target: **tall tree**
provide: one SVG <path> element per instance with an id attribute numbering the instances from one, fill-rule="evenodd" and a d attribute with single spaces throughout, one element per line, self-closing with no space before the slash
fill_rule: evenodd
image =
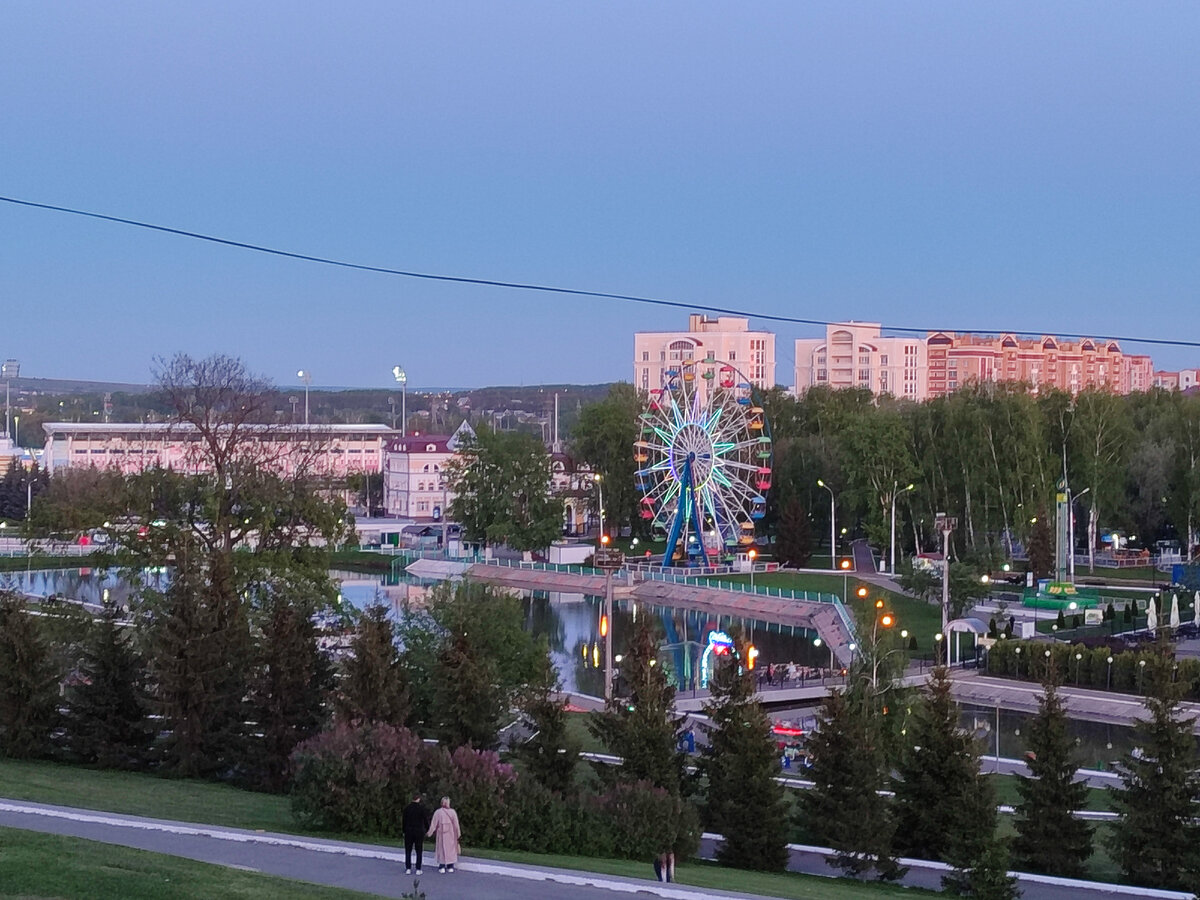
<path id="1" fill-rule="evenodd" d="M 543 674 L 537 683 L 530 685 L 520 704 L 524 724 L 532 736 L 515 748 L 515 755 L 523 764 L 532 777 L 549 790 L 562 794 L 571 792 L 581 746 L 568 727 L 567 700 L 554 696 L 560 685 L 548 655 Z"/>
<path id="2" fill-rule="evenodd" d="M 1052 664 L 1046 668 L 1038 712 L 1027 728 L 1029 753 L 1027 763 L 1032 777 L 1019 776 L 1017 786 L 1020 799 L 1016 806 L 1015 826 L 1017 834 L 1012 846 L 1013 857 L 1022 870 L 1057 876 L 1075 878 L 1083 876 L 1085 863 L 1092 853 L 1093 826 L 1073 814 L 1087 804 L 1087 783 L 1075 779 L 1078 766 L 1074 759 L 1074 743 L 1067 733 L 1065 705 L 1058 692 L 1060 680 L 1057 668 Z"/>
<path id="3" fill-rule="evenodd" d="M 410 706 L 407 683 L 388 606 L 375 601 L 366 607 L 360 615 L 349 653 L 343 661 L 335 707 L 340 719 L 403 725 L 409 716 Z"/>
<path id="4" fill-rule="evenodd" d="M 1141 886 L 1177 890 L 1194 890 L 1200 878 L 1200 774 L 1197 770 L 1195 740 L 1193 734 L 1194 718 L 1180 718 L 1179 702 L 1186 685 L 1172 680 L 1172 667 L 1166 660 L 1154 659 L 1148 667 L 1146 707 L 1149 715 L 1135 724 L 1136 749 L 1125 755 L 1117 769 L 1122 786 L 1111 790 L 1110 798 L 1120 820 L 1106 841 L 1109 851 L 1128 881 Z"/>
<path id="5" fill-rule="evenodd" d="M 584 407 L 572 432 L 572 452 L 578 459 L 586 462 L 602 476 L 606 502 L 606 525 L 618 533 L 622 525 L 636 526 L 640 521 L 637 515 L 637 494 L 634 475 L 637 468 L 633 455 L 633 444 L 638 439 L 642 401 L 632 384 L 619 383 L 612 386 L 605 400 Z"/>
<path id="6" fill-rule="evenodd" d="M 784 506 L 780 517 L 775 545 L 775 557 L 783 565 L 800 568 L 806 566 L 811 558 L 813 547 L 813 536 L 808 517 L 797 497 L 791 496 Z"/>
<path id="7" fill-rule="evenodd" d="M 318 732 L 325 719 L 324 702 L 332 681 L 332 665 L 318 646 L 313 616 L 320 599 L 306 595 L 308 583 L 302 579 L 298 585 L 282 581 L 262 586 L 256 604 L 257 635 L 254 665 L 250 680 L 249 705 L 262 737 L 252 744 L 256 783 L 267 790 L 282 791 L 287 787 L 290 755 L 297 744 Z"/>
<path id="8" fill-rule="evenodd" d="M 446 466 L 447 477 L 454 495 L 449 514 L 462 524 L 465 537 L 470 541 L 503 544 L 522 552 L 544 549 L 562 533 L 562 506 L 549 494 L 550 462 L 544 447 L 533 435 L 516 432 L 493 432 L 483 428 L 462 449 L 460 456 Z"/>
<path id="9" fill-rule="evenodd" d="M 48 754 L 51 748 L 50 737 L 58 719 L 57 709 L 59 676 L 53 665 L 50 650 L 44 637 L 41 618 L 31 615 L 23 597 L 18 593 L 0 590 L 0 755 L 17 758 L 29 758 Z"/>
<path id="10" fill-rule="evenodd" d="M 684 777 L 685 755 L 679 748 L 679 738 L 684 718 L 674 713 L 675 691 L 658 661 L 659 638 L 645 615 L 638 620 L 620 666 L 621 679 L 630 692 L 628 697 L 613 697 L 603 712 L 592 713 L 589 729 L 611 753 L 623 759 L 621 767 L 601 766 L 596 770 L 601 776 L 629 782 L 647 781 L 676 795 L 682 792 Z"/>
<path id="11" fill-rule="evenodd" d="M 881 793 L 885 780 L 886 757 L 877 719 L 863 707 L 849 704 L 845 694 L 835 691 L 829 695 L 817 713 L 818 727 L 809 742 L 811 766 L 807 774 L 814 787 L 799 794 L 798 801 L 799 825 L 812 839 L 832 849 L 831 864 L 851 875 L 860 876 L 874 870 L 881 879 L 899 878 L 905 870 L 897 863 L 894 849 L 895 825 L 890 803 Z"/>
<path id="12" fill-rule="evenodd" d="M 1055 550 L 1053 537 L 1045 509 L 1043 506 L 1038 512 L 1031 531 L 1027 549 L 1030 568 L 1036 579 L 1053 576 L 1055 569 Z"/>
<path id="13" fill-rule="evenodd" d="M 73 755 L 82 761 L 105 768 L 137 768 L 144 764 L 153 735 L 146 699 L 146 674 L 144 665 L 134 645 L 133 629 L 121 621 L 122 611 L 113 603 L 106 603 L 101 615 L 90 627 L 82 648 L 78 667 L 66 690 L 68 742 Z"/>
<path id="14" fill-rule="evenodd" d="M 741 868 L 776 871 L 784 869 L 788 856 L 786 844 L 787 806 L 782 785 L 777 780 L 779 765 L 771 723 L 756 698 L 756 676 L 747 663 L 749 646 L 741 632 L 734 634 L 734 649 L 730 654 L 719 656 L 709 683 L 711 699 L 704 708 L 713 725 L 708 746 L 704 748 L 699 767 L 708 784 L 704 808 L 709 828 L 725 837 L 717 851 L 718 861 Z"/>
<path id="15" fill-rule="evenodd" d="M 974 845 L 993 835 L 996 826 L 995 798 L 991 785 L 980 775 L 978 742 L 959 725 L 960 709 L 950 696 L 950 676 L 947 668 L 939 666 L 932 671 L 926 692 L 915 706 L 907 727 L 907 742 L 900 756 L 893 782 L 897 823 L 896 848 L 900 854 L 925 859 L 948 860 L 957 845 Z"/>

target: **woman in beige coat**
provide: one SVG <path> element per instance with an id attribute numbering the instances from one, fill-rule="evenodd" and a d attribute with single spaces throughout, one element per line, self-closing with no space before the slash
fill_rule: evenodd
<path id="1" fill-rule="evenodd" d="M 459 853 L 459 845 L 461 831 L 457 813 L 450 806 L 450 799 L 443 796 L 439 809 L 433 815 L 427 836 L 436 836 L 436 858 L 439 873 L 453 872 Z"/>

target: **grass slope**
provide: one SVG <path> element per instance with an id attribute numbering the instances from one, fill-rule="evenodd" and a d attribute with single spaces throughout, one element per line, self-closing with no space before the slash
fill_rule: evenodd
<path id="1" fill-rule="evenodd" d="M 161 898 L 237 898 L 241 900 L 272 900 L 283 897 L 317 900 L 349 900 L 371 896 L 358 892 L 331 888 L 82 839 L 0 828 L 0 898 L 79 900 L 157 900 Z"/>

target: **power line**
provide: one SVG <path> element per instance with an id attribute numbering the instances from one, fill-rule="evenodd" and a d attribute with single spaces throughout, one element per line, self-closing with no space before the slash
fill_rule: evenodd
<path id="1" fill-rule="evenodd" d="M 839 324 L 835 321 L 804 318 L 729 308 L 712 305 L 624 294 L 527 283 L 419 272 L 358 263 L 289 251 L 106 214 L 1 196 L 0 200 L 9 204 L 101 220 L 281 257 L 349 269 L 430 281 L 502 288 L 627 302 L 758 319 L 767 321 L 801 325 L 824 326 Z M 1200 347 L 1200 341 L 1134 337 L 1129 336 L 1056 332 L 1056 337 L 1171 346 Z M 886 325 L 888 331 L 917 334 L 948 332 L 963 334 L 996 334 L 996 329 L 956 329 L 913 327 Z M 1005 331 L 1017 335 L 1031 335 L 1049 333 L 1034 331 Z"/>

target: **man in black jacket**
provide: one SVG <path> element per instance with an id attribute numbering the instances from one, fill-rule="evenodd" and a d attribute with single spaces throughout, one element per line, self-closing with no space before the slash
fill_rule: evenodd
<path id="1" fill-rule="evenodd" d="M 418 793 L 402 812 L 402 827 L 405 845 L 406 875 L 413 875 L 412 860 L 412 852 L 415 845 L 416 855 L 416 875 L 422 875 L 423 842 L 431 821 L 431 813 L 422 802 L 421 797 Z"/>

